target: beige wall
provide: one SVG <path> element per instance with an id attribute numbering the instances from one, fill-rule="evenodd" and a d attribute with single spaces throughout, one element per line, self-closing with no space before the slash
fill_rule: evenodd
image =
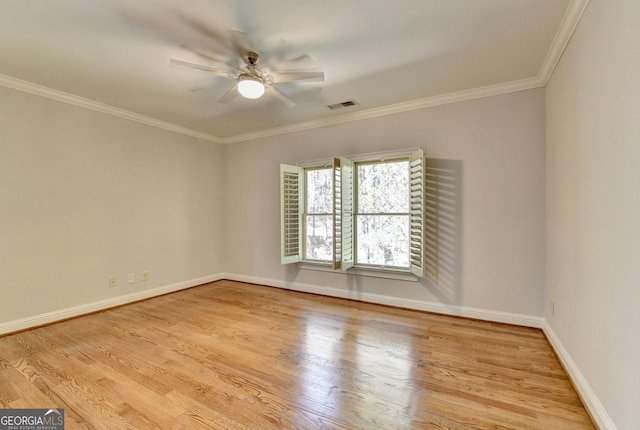
<path id="1" fill-rule="evenodd" d="M 544 91 L 539 89 L 480 99 L 229 145 L 224 148 L 225 216 L 225 270 L 239 279 L 304 290 L 364 299 L 371 299 L 397 305 L 478 316 L 473 310 L 486 311 L 489 318 L 499 318 L 501 313 L 513 314 L 513 322 L 536 325 L 543 313 L 544 183 Z M 279 262 L 279 164 L 327 157 L 406 148 L 418 146 L 426 148 L 430 173 L 440 175 L 438 244 L 431 239 L 427 245 L 436 256 L 437 270 L 432 270 L 431 279 L 420 282 L 394 281 L 305 270 L 297 270 L 290 274 Z"/>
<path id="2" fill-rule="evenodd" d="M 545 319 L 575 364 L 576 373 L 581 373 L 593 394 L 606 410 L 601 421 L 602 428 L 640 429 L 640 370 L 640 197 L 640 54 L 638 42 L 640 38 L 640 2 L 633 0 L 592 0 L 583 17 L 547 88 L 546 203 L 546 296 Z M 552 301 L 555 305 L 555 315 L 550 310 Z"/>
<path id="3" fill-rule="evenodd" d="M 169 132 L 0 86 L 0 324 L 128 295 L 204 277 L 222 271 L 220 236 L 223 222 L 220 204 L 222 193 L 221 147 Z M 116 275 L 119 285 L 115 288 L 108 288 L 108 279 Z M 127 284 L 127 273 L 136 273 L 136 284 Z M 141 271 L 149 271 L 150 279 L 143 283 L 140 279 Z"/>

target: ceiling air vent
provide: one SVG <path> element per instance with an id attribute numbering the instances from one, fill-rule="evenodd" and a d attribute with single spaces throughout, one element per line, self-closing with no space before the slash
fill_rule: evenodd
<path id="1" fill-rule="evenodd" d="M 358 102 L 352 99 L 350 100 L 344 101 L 342 102 L 329 105 L 327 107 L 332 110 L 336 110 L 344 108 L 349 107 L 355 106 L 359 104 Z"/>

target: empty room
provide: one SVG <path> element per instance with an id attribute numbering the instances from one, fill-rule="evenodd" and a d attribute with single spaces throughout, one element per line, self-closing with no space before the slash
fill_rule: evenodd
<path id="1" fill-rule="evenodd" d="M 640 2 L 633 0 L 424 0 L 370 1 L 128 0 L 3 0 L 0 4 L 0 429 L 577 429 L 640 430 L 640 198 L 636 189 L 640 184 Z"/>

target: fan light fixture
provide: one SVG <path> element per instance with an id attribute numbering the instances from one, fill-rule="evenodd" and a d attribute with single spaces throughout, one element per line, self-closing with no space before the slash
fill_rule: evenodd
<path id="1" fill-rule="evenodd" d="M 265 87 L 263 82 L 257 77 L 250 76 L 241 76 L 237 84 L 238 92 L 244 97 L 250 99 L 258 99 L 263 95 L 265 91 Z"/>
<path id="2" fill-rule="evenodd" d="M 278 71 L 269 72 L 272 68 L 266 67 L 264 71 L 259 67 L 260 58 L 259 54 L 250 48 L 251 45 L 248 34 L 233 30 L 229 30 L 232 51 L 239 56 L 242 63 L 234 60 L 237 66 L 233 67 L 231 61 L 225 65 L 229 67 L 218 68 L 207 65 L 198 64 L 173 58 L 169 59 L 170 64 L 210 73 L 234 81 L 222 95 L 216 100 L 222 104 L 230 101 L 239 95 L 248 99 L 258 99 L 265 95 L 278 100 L 290 108 L 296 106 L 296 103 L 278 88 L 278 84 L 301 82 L 321 82 L 325 80 L 323 71 L 313 70 L 300 70 Z M 289 60 L 291 62 L 312 58 L 305 54 Z M 216 59 L 193 49 L 192 53 L 205 58 Z M 284 52 L 280 52 L 279 56 L 284 58 Z"/>

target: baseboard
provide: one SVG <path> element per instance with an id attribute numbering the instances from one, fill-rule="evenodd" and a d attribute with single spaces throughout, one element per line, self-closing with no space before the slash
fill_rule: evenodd
<path id="1" fill-rule="evenodd" d="M 430 302 L 369 293 L 356 292 L 330 287 L 298 283 L 227 273 L 220 273 L 178 283 L 103 300 L 8 322 L 0 323 L 0 335 L 6 334 L 40 326 L 154 297 L 173 292 L 224 279 L 328 296 L 431 312 L 442 314 L 531 327 L 541 328 L 558 356 L 591 416 L 600 430 L 618 430 L 598 398 L 562 343 L 546 320 L 539 317 Z"/>
<path id="2" fill-rule="evenodd" d="M 592 418 L 600 430 L 617 430 L 616 426 L 584 376 L 562 343 L 549 324 L 545 319 L 542 327 L 543 331 L 556 353 L 569 376 L 581 399 Z"/>
<path id="3" fill-rule="evenodd" d="M 367 302 L 394 306 L 443 314 L 518 325 L 537 328 L 541 328 L 561 361 L 591 417 L 600 430 L 618 430 L 616 426 L 610 417 L 583 375 L 548 323 L 544 318 L 532 316 L 436 303 L 375 294 L 356 292 L 330 287 L 298 283 L 227 273 L 222 273 L 221 276 L 225 279 L 328 296 L 351 299 Z"/>
<path id="4" fill-rule="evenodd" d="M 476 319 L 517 325 L 530 327 L 541 328 L 543 319 L 540 317 L 488 310 L 410 299 L 377 294 L 350 291 L 331 287 L 289 282 L 265 278 L 254 277 L 229 273 L 221 273 L 225 279 L 256 284 L 328 296 L 399 307 L 430 312 L 447 315 L 458 316 Z"/>
<path id="5" fill-rule="evenodd" d="M 0 324 L 0 335 L 11 333 L 28 329 L 99 311 L 154 297 L 208 283 L 217 281 L 224 278 L 220 273 L 169 285 L 155 288 L 134 293 L 85 304 L 21 319 L 7 322 Z"/>

